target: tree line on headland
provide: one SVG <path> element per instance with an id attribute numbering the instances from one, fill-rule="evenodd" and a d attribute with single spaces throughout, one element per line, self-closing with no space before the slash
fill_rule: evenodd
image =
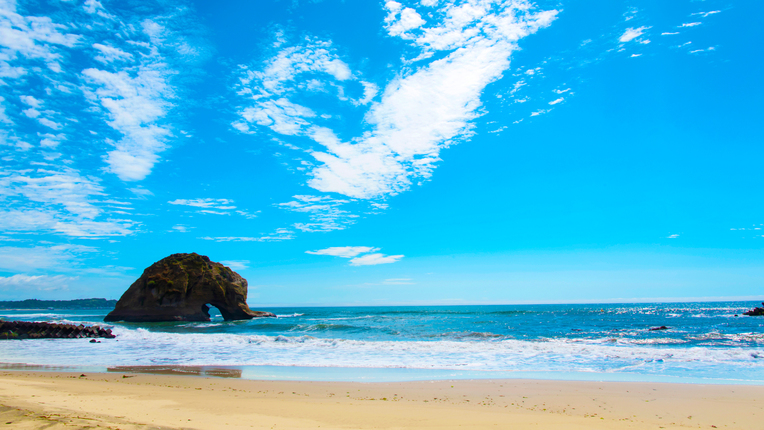
<path id="1" fill-rule="evenodd" d="M 102 298 L 91 298 L 89 299 L 63 300 L 46 300 L 30 299 L 19 301 L 0 301 L 0 309 L 13 309 L 18 310 L 43 309 L 112 309 L 116 306 L 117 300 L 109 300 Z"/>

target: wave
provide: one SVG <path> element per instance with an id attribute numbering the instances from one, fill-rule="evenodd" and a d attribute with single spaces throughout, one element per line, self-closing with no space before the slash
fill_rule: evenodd
<path id="1" fill-rule="evenodd" d="M 460 369 L 512 371 L 577 371 L 624 372 L 639 368 L 641 373 L 698 375 L 704 372 L 717 375 L 722 373 L 764 375 L 764 349 L 759 347 L 720 348 L 714 347 L 681 347 L 664 338 L 652 339 L 650 344 L 641 341 L 606 338 L 588 340 L 551 338 L 540 341 L 495 338 L 492 333 L 465 333 L 462 339 L 455 338 L 425 341 L 354 340 L 335 338 L 320 338 L 307 335 L 298 336 L 208 333 L 175 333 L 150 331 L 142 328 L 132 329 L 117 326 L 113 329 L 118 339 L 95 344 L 76 339 L 60 342 L 14 342 L 13 347 L 0 349 L 0 362 L 26 362 L 34 364 L 76 365 L 83 362 L 105 366 L 146 365 L 266 365 L 280 366 L 400 368 L 425 369 Z"/>
<path id="2" fill-rule="evenodd" d="M 288 318 L 304 316 L 306 314 L 302 313 L 295 313 L 291 314 L 277 314 L 276 317 L 279 318 Z"/>

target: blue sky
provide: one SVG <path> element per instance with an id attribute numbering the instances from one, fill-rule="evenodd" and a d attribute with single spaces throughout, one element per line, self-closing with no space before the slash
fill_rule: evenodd
<path id="1" fill-rule="evenodd" d="M 324 1 L 44 1 L 0 1 L 0 299 L 118 297 L 147 266 L 174 252 L 197 252 L 228 265 L 249 280 L 251 305 L 348 305 L 560 302 L 762 297 L 764 281 L 764 206 L 761 195 L 763 65 L 762 4 L 753 1 L 529 2 L 516 0 Z"/>

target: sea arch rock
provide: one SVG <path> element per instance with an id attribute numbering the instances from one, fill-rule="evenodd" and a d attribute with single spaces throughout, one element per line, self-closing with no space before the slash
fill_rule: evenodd
<path id="1" fill-rule="evenodd" d="M 145 269 L 143 273 L 128 289 L 117 302 L 115 309 L 106 316 L 104 321 L 151 322 L 176 321 L 210 321 L 208 304 L 217 307 L 225 320 L 243 320 L 258 317 L 275 317 L 269 312 L 252 311 L 246 303 L 248 286 L 247 281 L 237 273 L 222 264 L 211 261 L 208 257 L 194 253 L 180 253 L 168 256 Z"/>

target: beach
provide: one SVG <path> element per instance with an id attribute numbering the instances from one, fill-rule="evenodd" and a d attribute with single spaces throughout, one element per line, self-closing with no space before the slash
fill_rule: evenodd
<path id="1" fill-rule="evenodd" d="M 120 428 L 257 429 L 459 429 L 511 429 L 606 429 L 707 428 L 748 429 L 761 428 L 764 417 L 764 387 L 759 385 L 710 385 L 624 382 L 590 382 L 510 379 L 367 383 L 341 382 L 262 381 L 230 378 L 123 373 L 117 372 L 103 373 L 4 371 L 0 374 L 0 422 L 8 429 Z"/>

